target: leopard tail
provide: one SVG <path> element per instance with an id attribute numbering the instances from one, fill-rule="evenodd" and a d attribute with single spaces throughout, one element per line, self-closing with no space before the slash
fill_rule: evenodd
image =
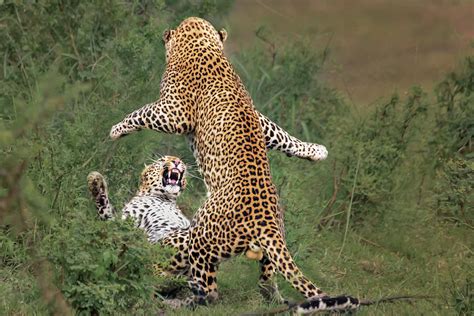
<path id="1" fill-rule="evenodd" d="M 410 302 L 414 300 L 425 299 L 429 299 L 434 298 L 429 296 L 396 296 L 383 298 L 376 300 L 370 300 L 360 299 L 345 295 L 341 295 L 336 297 L 331 297 L 327 296 L 309 299 L 299 303 L 289 303 L 288 306 L 273 309 L 269 311 L 243 314 L 246 316 L 255 315 L 275 315 L 290 311 L 296 314 L 306 314 L 329 311 L 340 312 L 355 310 L 362 306 L 377 305 L 383 303 L 392 303 L 402 301 L 406 301 Z"/>

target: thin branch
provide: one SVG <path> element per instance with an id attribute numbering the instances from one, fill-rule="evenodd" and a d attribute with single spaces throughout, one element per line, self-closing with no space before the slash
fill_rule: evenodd
<path id="1" fill-rule="evenodd" d="M 362 150 L 359 147 L 359 153 L 358 158 L 355 175 L 354 178 L 353 185 L 351 193 L 351 197 L 348 209 L 347 211 L 346 224 L 343 240 L 340 251 L 338 255 L 338 259 L 341 256 L 346 240 L 350 222 L 351 213 L 353 201 L 354 194 L 356 185 L 359 168 L 360 167 L 361 155 Z"/>
<path id="2" fill-rule="evenodd" d="M 272 58 L 272 64 L 271 62 L 272 67 L 274 66 L 276 58 L 277 52 L 275 43 L 271 42 L 271 41 L 264 37 L 262 33 L 263 33 L 264 27 L 260 27 L 256 32 L 256 37 L 268 45 L 269 45 Z"/>

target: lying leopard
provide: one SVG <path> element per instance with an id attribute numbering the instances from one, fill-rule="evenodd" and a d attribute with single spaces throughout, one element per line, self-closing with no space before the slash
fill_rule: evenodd
<path id="1" fill-rule="evenodd" d="M 166 156 L 159 159 L 152 164 L 145 167 L 141 175 L 139 188 L 135 196 L 126 204 L 122 210 L 122 220 L 131 217 L 136 223 L 137 227 L 143 229 L 147 235 L 150 242 L 155 243 L 175 232 L 179 230 L 189 230 L 190 222 L 177 206 L 176 199 L 186 186 L 186 166 L 179 158 L 171 156 Z M 107 220 L 115 217 L 115 211 L 110 201 L 106 182 L 104 177 L 99 173 L 94 171 L 87 176 L 89 190 L 95 202 L 99 218 Z"/>
<path id="2" fill-rule="evenodd" d="M 286 246 L 282 217 L 275 188 L 272 183 L 266 149 L 266 139 L 261 127 L 260 118 L 253 106 L 252 100 L 235 71 L 223 53 L 223 43 L 226 38 L 225 31 L 217 32 L 209 22 L 199 18 L 188 18 L 181 23 L 176 30 L 170 30 L 164 33 L 167 66 L 161 82 L 160 99 L 129 114 L 119 123 L 112 127 L 110 135 L 113 140 L 138 130 L 147 129 L 168 133 L 188 135 L 199 167 L 209 192 L 209 197 L 196 213 L 189 229 L 187 258 L 193 294 L 192 304 L 204 304 L 209 299 L 217 298 L 216 274 L 219 263 L 226 258 L 251 250 L 264 252 L 261 262 L 261 282 L 271 280 L 277 270 L 296 289 L 309 300 L 298 306 L 298 312 L 311 312 L 323 309 L 346 308 L 353 305 L 350 297 L 329 298 L 324 293 L 302 274 L 294 262 Z M 180 268 L 183 261 L 182 254 L 177 254 L 174 267 Z"/>

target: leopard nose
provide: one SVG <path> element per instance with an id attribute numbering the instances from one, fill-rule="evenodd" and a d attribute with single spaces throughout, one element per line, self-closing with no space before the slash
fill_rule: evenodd
<path id="1" fill-rule="evenodd" d="M 176 167 L 180 164 L 181 161 L 178 159 L 174 160 L 173 163 L 174 163 Z"/>

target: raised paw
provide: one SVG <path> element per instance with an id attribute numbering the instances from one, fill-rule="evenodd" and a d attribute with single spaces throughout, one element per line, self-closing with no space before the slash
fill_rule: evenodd
<path id="1" fill-rule="evenodd" d="M 109 201 L 107 188 L 107 184 L 104 177 L 98 172 L 94 171 L 88 175 L 87 180 L 88 184 L 88 188 L 96 205 L 96 209 L 100 218 L 104 220 L 111 219 L 114 215 L 113 208 Z"/>
<path id="2" fill-rule="evenodd" d="M 328 154 L 328 152 L 325 146 L 317 144 L 309 144 L 311 145 L 309 151 L 308 159 L 314 161 L 319 161 L 324 160 L 327 158 Z"/>
<path id="3" fill-rule="evenodd" d="M 87 176 L 88 187 L 90 192 L 92 196 L 95 200 L 101 195 L 99 194 L 104 194 L 107 190 L 107 185 L 104 178 L 99 172 L 93 171 Z"/>
<path id="4" fill-rule="evenodd" d="M 128 119 L 125 119 L 125 120 L 119 123 L 114 125 L 111 129 L 110 134 L 109 134 L 112 140 L 115 140 L 122 137 L 126 136 L 131 133 L 135 131 L 141 130 L 141 126 L 135 125 L 132 120 Z M 140 123 L 140 120 L 136 121 Z"/>
<path id="5" fill-rule="evenodd" d="M 111 128 L 110 134 L 109 134 L 112 140 L 115 140 L 128 134 L 128 132 L 126 132 L 126 128 L 124 127 L 123 123 L 118 123 Z"/>

